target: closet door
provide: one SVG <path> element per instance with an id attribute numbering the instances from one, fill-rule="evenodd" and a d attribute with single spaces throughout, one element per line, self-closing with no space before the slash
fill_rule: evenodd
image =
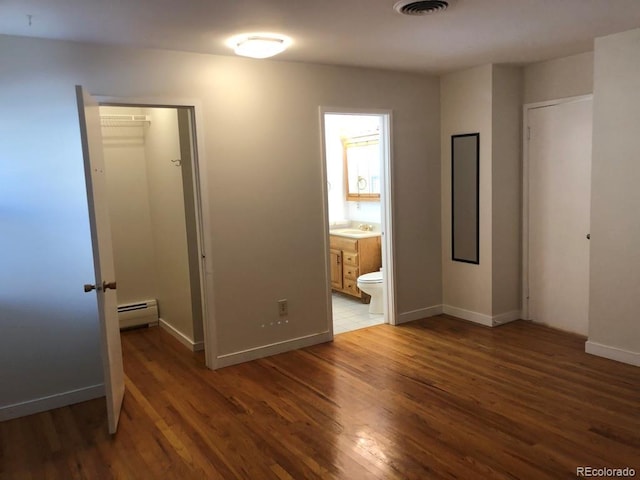
<path id="1" fill-rule="evenodd" d="M 109 433 L 114 434 L 117 429 L 124 393 L 124 377 L 121 342 L 117 310 L 116 288 L 113 252 L 105 176 L 99 113 L 99 106 L 96 100 L 86 93 L 81 86 L 76 86 L 76 91 L 83 153 L 94 261 L 95 283 L 85 285 L 85 292 L 95 291 L 97 300 L 99 320 L 101 332 L 101 348 L 102 352 Z"/>
<path id="2" fill-rule="evenodd" d="M 531 320 L 564 330 L 586 335 L 588 330 L 589 242 L 592 117 L 592 99 L 579 100 L 528 110 L 528 124 L 530 129 L 528 149 L 529 169 L 529 316 Z"/>

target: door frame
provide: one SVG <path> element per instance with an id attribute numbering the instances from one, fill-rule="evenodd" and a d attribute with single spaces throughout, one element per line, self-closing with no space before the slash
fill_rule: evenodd
<path id="1" fill-rule="evenodd" d="M 531 320 L 529 309 L 529 207 L 529 143 L 530 139 L 529 112 L 536 109 L 590 100 L 593 100 L 593 94 L 567 97 L 547 101 L 525 104 L 523 107 L 523 139 L 522 143 L 523 147 L 522 174 L 522 308 L 521 315 L 524 320 Z"/>
<path id="2" fill-rule="evenodd" d="M 392 148 L 393 137 L 392 124 L 392 110 L 384 109 L 369 109 L 320 106 L 319 111 L 321 142 L 321 165 L 323 204 L 323 213 L 325 245 L 325 268 L 328 314 L 328 329 L 333 337 L 333 324 L 332 295 L 330 281 L 330 255 L 328 205 L 327 168 L 325 141 L 325 114 L 354 115 L 362 116 L 369 115 L 382 117 L 382 129 L 387 135 L 381 135 L 381 147 L 383 151 L 381 170 L 381 229 L 382 263 L 384 270 L 383 292 L 384 298 L 384 322 L 393 325 L 397 324 L 394 238 L 393 221 L 393 171 Z"/>
<path id="3" fill-rule="evenodd" d="M 215 312 L 213 301 L 213 276 L 212 257 L 207 253 L 213 251 L 211 243 L 212 235 L 212 227 L 210 222 L 209 193 L 206 174 L 206 156 L 205 152 L 203 107 L 201 101 L 197 99 L 164 97 L 118 97 L 103 95 L 95 95 L 100 106 L 118 106 L 160 108 L 186 108 L 191 110 L 193 150 L 193 173 L 192 180 L 194 188 L 194 196 L 196 219 L 196 234 L 198 242 L 198 251 L 200 255 L 199 271 L 204 340 L 205 360 L 206 366 L 211 369 L 217 369 L 217 352 Z"/>

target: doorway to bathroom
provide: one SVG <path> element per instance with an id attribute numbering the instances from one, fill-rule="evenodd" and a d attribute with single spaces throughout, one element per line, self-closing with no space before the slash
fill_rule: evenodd
<path id="1" fill-rule="evenodd" d="M 121 329 L 154 326 L 158 325 L 191 351 L 204 350 L 204 334 L 198 230 L 197 197 L 194 169 L 196 165 L 192 110 L 187 107 L 167 107 L 124 105 L 101 105 L 99 109 L 107 193 L 117 290 L 118 317 Z"/>
<path id="2" fill-rule="evenodd" d="M 327 247 L 328 269 L 327 274 L 330 320 L 334 335 L 385 323 L 395 324 L 395 301 L 393 281 L 393 264 L 391 202 L 390 111 L 321 108 L 321 117 L 323 144 L 325 203 L 325 224 L 328 238 Z"/>

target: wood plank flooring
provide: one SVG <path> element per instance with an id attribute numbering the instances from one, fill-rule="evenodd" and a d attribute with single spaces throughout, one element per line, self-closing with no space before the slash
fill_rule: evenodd
<path id="1" fill-rule="evenodd" d="M 108 437 L 103 400 L 92 401 L 0 424 L 0 478 L 5 479 L 280 479 L 557 479 L 576 478 L 576 466 L 633 467 L 640 478 L 640 368 L 584 354 L 584 339 L 521 321 L 491 329 L 441 315 L 397 327 L 383 325 L 339 335 L 333 342 L 214 371 L 204 368 L 202 354 L 192 354 L 159 328 L 123 333 L 123 344 L 127 388 L 118 435 Z"/>

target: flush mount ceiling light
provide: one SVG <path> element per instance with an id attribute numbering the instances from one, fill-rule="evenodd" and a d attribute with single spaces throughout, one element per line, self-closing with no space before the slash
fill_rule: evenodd
<path id="1" fill-rule="evenodd" d="M 247 33 L 234 36 L 226 41 L 226 45 L 233 49 L 237 55 L 261 59 L 273 56 L 282 52 L 292 44 L 292 39 L 284 35 L 269 33 Z"/>

